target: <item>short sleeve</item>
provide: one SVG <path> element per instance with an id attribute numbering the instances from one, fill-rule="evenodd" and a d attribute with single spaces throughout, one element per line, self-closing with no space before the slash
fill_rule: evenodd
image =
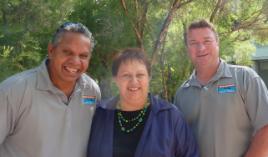
<path id="1" fill-rule="evenodd" d="M 268 124 L 268 95 L 267 88 L 263 80 L 257 75 L 255 71 L 248 69 L 244 75 L 244 91 L 243 95 L 245 103 L 249 116 L 251 122 L 254 129 L 254 133 L 260 129 L 264 126 Z"/>

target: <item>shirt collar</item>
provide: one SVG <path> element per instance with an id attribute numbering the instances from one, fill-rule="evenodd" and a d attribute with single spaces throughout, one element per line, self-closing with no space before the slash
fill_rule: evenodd
<path id="1" fill-rule="evenodd" d="M 232 77 L 232 75 L 229 68 L 227 63 L 224 60 L 220 59 L 220 64 L 215 75 L 214 75 L 208 83 L 209 84 L 218 80 L 222 78 L 227 78 Z M 196 70 L 194 70 L 189 79 L 189 80 L 184 83 L 183 87 L 195 86 L 200 87 L 202 86 L 197 79 L 196 72 Z"/>
<path id="2" fill-rule="evenodd" d="M 50 79 L 47 68 L 47 66 L 46 66 L 48 61 L 49 60 L 45 59 L 38 68 L 37 77 L 37 88 L 41 90 L 52 90 L 52 89 L 54 86 Z"/>

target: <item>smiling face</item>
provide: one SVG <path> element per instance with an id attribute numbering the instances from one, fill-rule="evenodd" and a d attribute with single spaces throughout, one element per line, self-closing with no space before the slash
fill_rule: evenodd
<path id="1" fill-rule="evenodd" d="M 49 74 L 50 78 L 54 85 L 60 89 L 69 88 L 73 88 L 76 82 L 76 81 L 81 75 L 83 73 L 87 70 L 91 53 L 90 51 L 91 47 L 90 40 L 82 34 L 70 32 L 66 32 L 61 38 L 58 44 L 56 45 L 49 44 L 48 47 L 48 51 L 49 65 L 48 63 Z"/>
<path id="2" fill-rule="evenodd" d="M 128 60 L 123 62 L 122 62 L 119 67 L 117 74 L 114 77 L 115 82 L 119 89 L 120 95 L 120 102 L 122 106 L 123 106 L 129 110 L 134 110 L 142 108 L 147 100 L 147 98 L 149 87 L 149 74 L 145 65 L 142 61 L 136 60 Z"/>
<path id="3" fill-rule="evenodd" d="M 190 58 L 196 69 L 208 69 L 212 68 L 213 70 L 218 67 L 219 61 L 219 49 L 218 42 L 214 33 L 211 29 L 207 28 L 197 28 L 195 29 L 191 29 L 187 34 L 187 44 L 188 54 Z"/>

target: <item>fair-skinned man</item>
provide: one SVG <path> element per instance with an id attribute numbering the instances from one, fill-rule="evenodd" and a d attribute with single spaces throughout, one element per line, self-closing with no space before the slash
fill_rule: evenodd
<path id="1" fill-rule="evenodd" d="M 194 65 L 195 69 L 193 73 L 190 77 L 178 90 L 175 97 L 175 103 L 182 111 L 193 129 L 199 145 L 201 157 L 264 157 L 268 156 L 268 100 L 267 89 L 261 78 L 251 69 L 246 67 L 230 65 L 221 60 L 219 56 L 219 41 L 218 36 L 212 24 L 205 20 L 201 20 L 190 24 L 185 33 L 185 42 L 188 52 L 189 57 Z"/>
<path id="2" fill-rule="evenodd" d="M 90 131 L 92 117 L 95 110 L 96 99 L 100 99 L 100 91 L 98 85 L 88 76 L 85 73 L 88 67 L 91 55 L 94 45 L 94 41 L 92 36 L 88 29 L 82 24 L 68 22 L 60 26 L 55 33 L 51 41 L 48 45 L 48 56 L 39 67 L 12 76 L 0 84 L 0 157 L 9 157 L 85 157 L 86 153 L 87 143 Z"/>

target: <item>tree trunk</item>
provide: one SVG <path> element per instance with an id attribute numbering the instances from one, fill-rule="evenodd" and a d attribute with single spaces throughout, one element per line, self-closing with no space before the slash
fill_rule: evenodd
<path id="1" fill-rule="evenodd" d="M 147 11 L 148 11 L 148 2 L 145 0 L 141 1 L 140 7 L 138 1 L 135 1 L 136 15 L 136 19 L 131 21 L 132 26 L 135 33 L 137 46 L 143 49 L 144 49 L 143 36 L 144 29 L 145 27 Z M 125 0 L 120 0 L 121 4 L 122 7 L 124 11 L 126 16 L 129 16 L 129 11 L 126 4 Z M 141 7 L 143 9 L 138 9 Z M 141 13 L 140 15 L 138 14 Z"/>
<path id="2" fill-rule="evenodd" d="M 161 50 L 162 51 L 160 57 L 160 65 L 161 69 L 162 83 L 162 88 L 163 86 L 162 93 L 162 97 L 166 100 L 168 100 L 168 92 L 167 83 L 166 79 L 167 80 L 165 68 L 165 60 L 166 60 L 165 56 L 164 52 L 165 54 L 165 44 L 164 42 L 163 47 Z"/>

